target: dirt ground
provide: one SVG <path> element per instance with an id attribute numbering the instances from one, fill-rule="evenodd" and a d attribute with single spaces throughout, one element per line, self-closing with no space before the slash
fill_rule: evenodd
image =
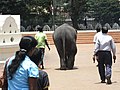
<path id="1" fill-rule="evenodd" d="M 75 65 L 74 69 L 72 70 L 59 70 L 60 63 L 59 60 L 58 54 L 54 45 L 52 45 L 50 46 L 51 50 L 50 51 L 46 48 L 45 56 L 44 61 L 45 59 L 45 67 L 44 71 L 46 71 L 47 72 L 49 76 L 50 84 L 49 90 L 120 90 L 120 43 L 116 43 L 117 49 L 117 59 L 115 65 L 113 62 L 112 75 L 112 84 L 110 85 L 108 85 L 100 83 L 100 80 L 98 72 L 98 68 L 96 67 L 97 63 L 93 63 L 92 58 L 94 46 L 93 44 L 79 44 L 77 45 L 78 51 L 76 56 Z M 2 71 L 2 68 L 3 64 L 1 64 L 0 67 L 0 71 Z"/>

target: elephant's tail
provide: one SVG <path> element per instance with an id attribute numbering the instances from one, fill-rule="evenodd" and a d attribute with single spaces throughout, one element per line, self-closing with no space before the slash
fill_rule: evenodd
<path id="1" fill-rule="evenodd" d="M 66 41 L 65 37 L 65 33 L 64 32 L 62 38 L 63 44 L 62 42 L 63 46 L 63 57 L 65 62 L 65 52 L 66 54 L 65 47 L 66 49 L 65 44 L 65 39 Z"/>

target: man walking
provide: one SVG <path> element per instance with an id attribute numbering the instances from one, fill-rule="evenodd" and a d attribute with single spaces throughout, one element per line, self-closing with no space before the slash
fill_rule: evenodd
<path id="1" fill-rule="evenodd" d="M 50 51 L 50 48 L 47 41 L 47 37 L 45 33 L 43 33 L 43 28 L 40 26 L 37 28 L 39 32 L 35 35 L 35 38 L 38 42 L 37 48 L 39 48 L 41 50 L 42 54 L 42 62 L 40 62 L 39 66 L 38 64 L 39 68 L 40 68 L 42 64 L 42 69 L 44 69 L 43 61 L 45 50 L 45 46 L 46 44 L 48 48 Z"/>
<path id="2" fill-rule="evenodd" d="M 94 35 L 93 42 L 95 46 L 96 40 L 97 42 L 97 37 L 98 37 L 102 34 L 101 29 L 102 28 L 98 27 L 96 29 L 96 34 Z M 97 54 L 94 56 L 93 57 L 94 63 L 96 58 L 97 62 L 98 60 Z M 97 64 L 96 66 L 98 66 Z M 95 58 L 95 56 L 96 56 L 96 57 Z"/>
<path id="3" fill-rule="evenodd" d="M 96 29 L 96 34 L 94 35 L 93 42 L 95 44 L 98 36 L 101 35 L 101 29 L 102 28 L 98 27 Z"/>
<path id="4" fill-rule="evenodd" d="M 116 57 L 116 47 L 112 37 L 108 35 L 107 36 L 108 31 L 107 27 L 103 27 L 102 30 L 102 34 L 98 37 L 97 38 L 95 45 L 94 57 L 96 55 L 98 55 L 98 68 L 101 80 L 101 83 L 105 83 L 105 79 L 107 79 L 106 85 L 107 84 L 112 84 L 111 79 L 112 69 L 111 71 L 112 67 L 112 57 L 111 50 L 113 54 L 114 63 L 115 63 Z"/>

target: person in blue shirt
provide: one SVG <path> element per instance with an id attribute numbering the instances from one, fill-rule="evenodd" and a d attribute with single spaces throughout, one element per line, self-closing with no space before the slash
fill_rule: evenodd
<path id="1" fill-rule="evenodd" d="M 38 90 L 37 85 L 37 79 L 39 76 L 39 71 L 37 65 L 30 59 L 30 55 L 31 57 L 32 55 L 37 44 L 38 44 L 35 38 L 30 36 L 26 36 L 22 37 L 20 42 L 19 44 L 20 50 L 16 51 L 15 55 L 10 58 L 7 64 L 7 74 L 8 86 L 8 90 Z"/>

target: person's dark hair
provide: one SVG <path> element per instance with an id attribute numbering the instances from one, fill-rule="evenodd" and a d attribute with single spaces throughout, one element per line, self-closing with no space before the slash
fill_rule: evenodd
<path id="1" fill-rule="evenodd" d="M 30 58 L 36 65 L 38 65 L 42 59 L 42 51 L 40 49 L 36 48 L 35 48 L 34 52 Z"/>
<path id="2" fill-rule="evenodd" d="M 102 29 L 102 33 L 107 33 L 108 32 L 108 28 L 107 27 L 103 27 Z"/>
<path id="3" fill-rule="evenodd" d="M 14 74 L 18 68 L 21 62 L 24 61 L 25 57 L 28 53 L 28 52 L 34 48 L 35 48 L 38 43 L 36 39 L 34 37 L 30 36 L 24 36 L 23 38 L 22 36 L 20 43 L 19 44 L 20 50 L 18 51 L 16 51 L 15 57 L 12 61 L 11 65 L 8 66 L 9 78 L 10 79 L 12 79 Z"/>
<path id="4" fill-rule="evenodd" d="M 97 32 L 100 32 L 101 30 L 100 26 L 99 28 L 98 26 L 96 29 Z"/>
<path id="5" fill-rule="evenodd" d="M 42 26 L 38 26 L 37 29 L 38 31 L 43 32 L 43 27 Z"/>

